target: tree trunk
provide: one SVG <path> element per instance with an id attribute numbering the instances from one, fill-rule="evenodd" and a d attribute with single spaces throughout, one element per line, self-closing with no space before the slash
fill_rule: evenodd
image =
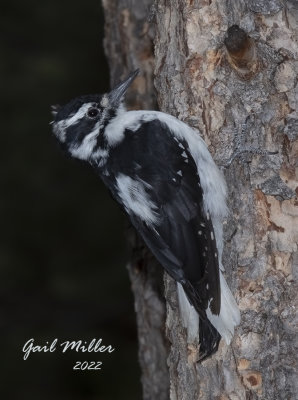
<path id="1" fill-rule="evenodd" d="M 298 226 L 297 195 L 298 117 L 298 43 L 298 1 L 230 0 L 157 0 L 150 9 L 150 1 L 104 0 L 106 20 L 106 49 L 114 81 L 123 72 L 139 66 L 144 73 L 136 82 L 131 97 L 137 100 L 137 107 L 153 107 L 152 68 L 154 64 L 155 84 L 160 109 L 199 129 L 218 165 L 224 164 L 236 148 L 250 146 L 278 153 L 274 155 L 248 155 L 237 158 L 224 170 L 229 190 L 228 202 L 230 214 L 225 226 L 225 247 L 223 261 L 229 286 L 234 293 L 241 311 L 242 320 L 230 347 L 222 341 L 216 354 L 202 363 L 197 363 L 197 348 L 187 345 L 185 332 L 181 325 L 177 304 L 176 288 L 172 279 L 165 275 L 166 330 L 164 338 L 164 323 L 163 302 L 156 285 L 156 268 L 150 273 L 152 260 L 137 252 L 138 263 L 132 262 L 130 273 L 134 289 L 139 333 L 141 367 L 143 371 L 144 398 L 181 400 L 208 399 L 298 399 L 298 385 L 296 359 L 297 347 L 297 321 L 295 310 L 297 303 Z M 155 27 L 155 58 L 152 54 L 150 41 Z M 248 124 L 241 134 L 241 126 L 246 119 Z"/>

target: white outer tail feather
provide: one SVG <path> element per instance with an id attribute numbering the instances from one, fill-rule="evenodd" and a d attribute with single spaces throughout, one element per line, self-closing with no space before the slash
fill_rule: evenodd
<path id="1" fill-rule="evenodd" d="M 224 340 L 229 345 L 234 334 L 234 329 L 240 322 L 240 313 L 236 302 L 231 292 L 221 271 L 220 272 L 221 300 L 221 307 L 219 316 L 212 314 L 209 308 L 206 310 L 207 317 L 212 324 L 216 329 Z M 192 343 L 199 334 L 199 317 L 194 307 L 190 304 L 181 284 L 177 283 L 179 306 L 183 326 L 187 329 L 187 339 L 189 343 Z"/>
<path id="2" fill-rule="evenodd" d="M 220 272 L 220 279 L 221 301 L 221 305 L 220 314 L 216 315 L 212 314 L 209 308 L 207 309 L 206 313 L 209 320 L 212 324 L 215 327 L 227 344 L 231 344 L 230 343 L 234 334 L 234 330 L 235 326 L 239 325 L 240 321 L 240 312 L 236 302 L 221 271 Z"/>
<path id="3" fill-rule="evenodd" d="M 188 343 L 193 343 L 199 333 L 199 318 L 198 314 L 195 309 L 190 303 L 181 284 L 177 282 L 178 296 L 180 315 L 182 322 L 183 327 L 187 329 L 187 339 Z"/>

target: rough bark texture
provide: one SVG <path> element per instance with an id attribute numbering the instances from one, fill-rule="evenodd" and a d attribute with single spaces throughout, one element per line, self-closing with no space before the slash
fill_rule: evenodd
<path id="1" fill-rule="evenodd" d="M 105 0 L 107 34 L 106 47 L 114 77 L 121 74 L 123 66 L 129 69 L 133 66 L 143 68 L 139 50 L 145 48 L 149 36 L 144 37 L 133 29 L 139 24 L 148 24 L 147 16 L 154 14 L 155 38 L 155 84 L 160 109 L 177 117 L 200 130 L 218 164 L 223 164 L 239 144 L 279 152 L 275 155 L 249 155 L 236 160 L 224 170 L 229 190 L 229 204 L 230 214 L 225 226 L 225 241 L 224 262 L 227 280 L 241 309 L 242 321 L 230 347 L 221 342 L 219 350 L 212 358 L 200 364 L 196 363 L 197 348 L 188 346 L 178 313 L 175 285 L 169 277 L 165 276 L 165 292 L 167 308 L 166 334 L 171 344 L 168 357 L 170 396 L 172 400 L 225 399 L 298 399 L 297 360 L 297 319 L 295 309 L 297 305 L 298 223 L 297 179 L 298 133 L 298 6 L 297 1 L 191 0 L 156 0 L 154 9 L 149 10 L 150 1 L 110 1 Z M 151 332 L 151 323 L 156 307 L 151 297 L 156 295 L 154 280 L 147 276 L 139 278 L 133 266 L 130 270 L 135 292 L 140 336 L 140 350 L 144 381 L 144 395 L 146 399 L 166 399 L 165 390 L 161 397 L 159 391 L 162 386 L 159 379 L 157 391 L 152 391 L 159 365 L 166 366 L 161 357 L 167 357 L 166 343 L 163 339 L 163 312 Z M 146 98 L 145 87 L 151 100 L 139 100 L 139 106 L 152 107 L 151 72 L 146 72 L 149 82 L 140 85 L 141 94 Z M 227 30 L 235 24 L 245 35 L 235 46 L 227 37 Z M 162 353 L 157 356 L 142 357 L 142 348 L 155 353 L 151 334 L 157 335 Z M 245 136 L 235 139 L 235 134 L 249 115 Z M 150 54 L 146 71 L 150 70 L 154 60 Z M 161 379 L 167 379 L 167 371 L 163 370 Z M 162 310 L 162 301 L 158 300 L 158 309 Z M 148 296 L 140 296 L 144 289 Z"/>
<path id="2" fill-rule="evenodd" d="M 140 67 L 140 74 L 135 80 L 131 88 L 126 97 L 126 103 L 129 108 L 136 109 L 155 109 L 157 104 L 153 81 L 154 61 L 153 47 L 154 29 L 149 17 L 153 0 L 102 0 L 105 17 L 105 36 L 104 45 L 109 65 L 111 86 L 112 87 L 134 70 Z"/>

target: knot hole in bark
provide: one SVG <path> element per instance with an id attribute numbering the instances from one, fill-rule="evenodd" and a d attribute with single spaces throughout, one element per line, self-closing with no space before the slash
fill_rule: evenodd
<path id="1" fill-rule="evenodd" d="M 233 25 L 227 29 L 227 35 L 224 41 L 227 51 L 227 57 L 228 61 L 231 66 L 241 77 L 245 79 L 249 79 L 258 72 L 259 68 L 259 63 L 257 53 L 256 44 L 254 40 L 241 28 L 237 25 Z"/>

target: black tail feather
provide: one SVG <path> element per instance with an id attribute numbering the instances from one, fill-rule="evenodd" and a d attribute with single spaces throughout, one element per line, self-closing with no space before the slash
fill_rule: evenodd
<path id="1" fill-rule="evenodd" d="M 199 333 L 199 340 L 200 344 L 199 355 L 199 359 L 198 361 L 200 362 L 204 360 L 209 357 L 217 351 L 221 337 L 219 333 L 218 332 L 209 321 L 208 319 L 202 320 L 204 319 L 200 318 Z"/>
<path id="2" fill-rule="evenodd" d="M 193 305 L 197 312 L 199 316 L 199 341 L 200 345 L 199 354 L 199 361 L 202 361 L 207 358 L 213 354 L 217 351 L 221 336 L 216 329 L 207 318 L 206 311 L 208 304 L 207 299 L 208 301 L 208 296 L 204 296 L 202 301 L 202 296 L 198 295 L 199 291 L 190 284 L 190 282 L 184 282 L 183 288 L 188 298 L 189 302 Z"/>

